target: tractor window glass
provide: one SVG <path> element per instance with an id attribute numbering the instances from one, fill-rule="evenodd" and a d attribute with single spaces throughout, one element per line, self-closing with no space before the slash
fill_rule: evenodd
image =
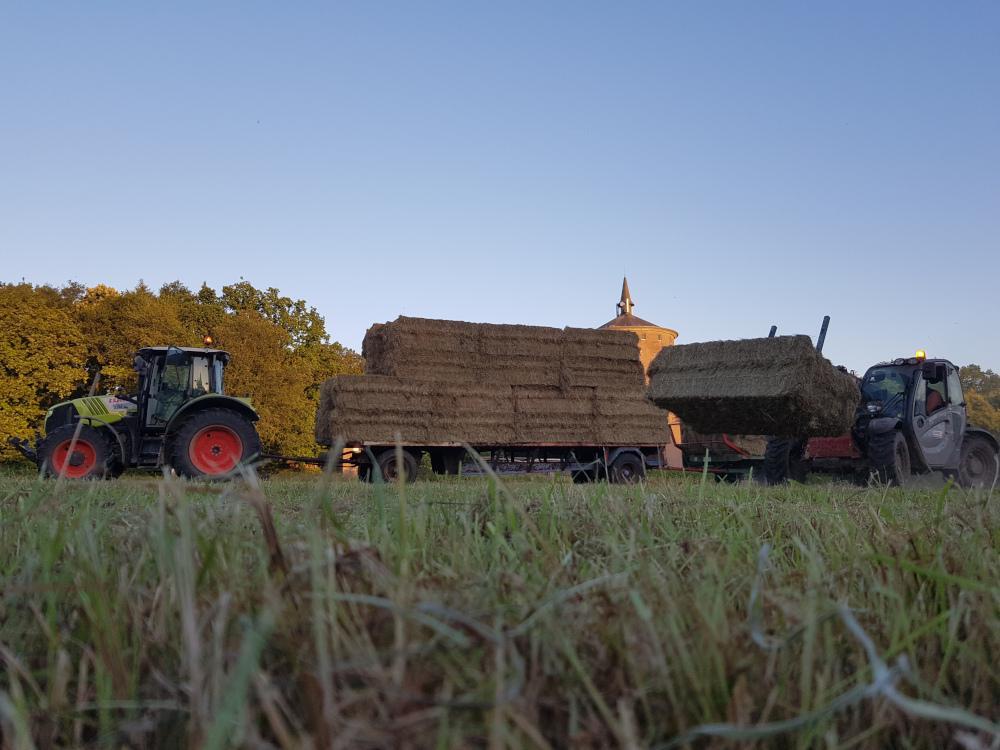
<path id="1" fill-rule="evenodd" d="M 881 404 L 884 416 L 900 415 L 905 407 L 907 386 L 910 375 L 904 371 L 889 367 L 881 367 L 870 370 L 866 375 L 862 384 L 862 393 L 864 402 Z"/>
<path id="2" fill-rule="evenodd" d="M 948 375 L 948 399 L 951 404 L 960 404 L 964 403 L 964 397 L 960 381 L 958 370 L 952 370 Z"/>
<path id="3" fill-rule="evenodd" d="M 921 416 L 926 416 L 926 405 L 927 387 L 926 382 L 923 378 L 919 378 L 914 391 L 914 414 Z"/>
<path id="4" fill-rule="evenodd" d="M 224 367 L 223 362 L 217 358 L 213 362 L 212 368 L 213 376 L 212 387 L 213 392 L 221 394 L 224 393 L 224 379 L 223 381 Z"/>
<path id="5" fill-rule="evenodd" d="M 192 359 L 192 391 L 194 395 L 202 395 L 211 391 L 210 374 L 207 358 L 203 357 L 196 357 Z"/>
<path id="6" fill-rule="evenodd" d="M 877 368 L 868 373 L 862 386 L 862 392 L 867 401 L 885 401 L 894 396 L 905 394 L 907 381 L 907 375 L 899 370 L 888 368 Z"/>
<path id="7" fill-rule="evenodd" d="M 163 422 L 168 421 L 187 398 L 191 382 L 191 359 L 179 350 L 172 348 L 168 353 L 163 366 L 159 373 L 158 391 L 156 395 L 157 404 L 153 415 L 156 420 Z"/>
<path id="8" fill-rule="evenodd" d="M 926 397 L 926 412 L 928 415 L 933 413 L 944 406 L 946 402 L 945 387 L 944 381 L 937 377 L 927 378 L 926 385 L 927 390 Z"/>

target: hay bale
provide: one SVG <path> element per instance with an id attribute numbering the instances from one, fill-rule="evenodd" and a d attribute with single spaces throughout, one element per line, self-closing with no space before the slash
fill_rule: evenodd
<path id="1" fill-rule="evenodd" d="M 662 412 L 646 400 L 643 388 L 480 385 L 447 382 L 411 381 L 396 377 L 347 375 L 331 378 L 322 385 L 316 423 L 316 440 L 328 446 L 340 438 L 350 442 L 394 443 L 398 433 L 404 442 L 420 444 L 456 443 L 465 442 L 480 446 L 523 444 L 552 444 L 659 445 L 669 442 L 666 419 Z"/>
<path id="2" fill-rule="evenodd" d="M 626 331 L 499 324 L 484 324 L 400 316 L 394 321 L 372 326 L 366 334 L 362 348 L 366 374 L 425 380 L 505 385 L 524 385 L 595 386 L 644 383 L 644 377 L 635 334 Z"/>
<path id="3" fill-rule="evenodd" d="M 644 377 L 635 334 L 625 331 L 475 323 L 404 317 L 369 328 L 362 349 L 366 362 L 366 376 L 339 376 L 322 385 L 315 433 L 319 442 L 328 445 L 340 437 L 350 441 L 394 442 L 397 431 L 407 443 L 468 442 L 479 446 L 513 444 L 663 444 L 669 441 L 665 417 L 645 399 Z"/>
<path id="4" fill-rule="evenodd" d="M 655 358 L 650 367 L 649 398 L 659 407 L 670 410 L 701 433 L 716 433 L 799 436 L 839 436 L 850 428 L 860 395 L 855 379 L 834 367 L 816 351 L 807 335 L 782 337 L 710 342 L 667 347 Z"/>

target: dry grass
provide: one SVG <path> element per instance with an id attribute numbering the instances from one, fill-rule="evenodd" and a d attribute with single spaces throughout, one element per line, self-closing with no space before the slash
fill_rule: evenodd
<path id="1" fill-rule="evenodd" d="M 4 746 L 214 747 L 642 747 L 663 744 L 701 723 L 727 722 L 747 727 L 817 712 L 815 722 L 757 741 L 758 746 L 936 747 L 989 741 L 989 732 L 921 718 L 876 694 L 836 711 L 827 710 L 835 697 L 873 680 L 868 655 L 837 613 L 845 603 L 887 662 L 906 656 L 911 674 L 896 685 L 905 696 L 972 711 L 995 722 L 1000 701 L 1000 567 L 997 502 L 983 493 L 865 490 L 833 484 L 783 488 L 705 484 L 696 478 L 658 478 L 641 487 L 579 486 L 560 479 L 422 481 L 406 487 L 365 486 L 315 477 L 209 486 L 150 478 L 58 486 L 28 477 L 0 478 L 0 665 L 0 720 Z M 715 747 L 738 741 L 731 739 L 691 739 L 692 747 Z M 768 570 L 757 574 L 763 544 L 771 545 Z"/>

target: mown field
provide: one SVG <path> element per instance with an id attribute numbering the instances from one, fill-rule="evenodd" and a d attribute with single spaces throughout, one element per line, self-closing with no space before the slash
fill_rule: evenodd
<path id="1" fill-rule="evenodd" d="M 514 479 L 458 478 L 396 486 L 371 486 L 314 475 L 209 485 L 154 478 L 66 485 L 18 474 L 0 477 L 0 664 L 0 719 L 4 747 L 687 747 L 990 747 L 1000 719 L 1000 513 L 996 497 L 957 490 L 910 491 L 825 484 L 781 488 L 717 484 L 698 476 L 653 478 L 643 486 L 572 485 L 563 478 Z"/>

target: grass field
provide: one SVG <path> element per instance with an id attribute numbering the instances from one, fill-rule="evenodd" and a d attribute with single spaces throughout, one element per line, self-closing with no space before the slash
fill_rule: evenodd
<path id="1" fill-rule="evenodd" d="M 658 477 L 639 487 L 574 486 L 563 478 L 425 481 L 406 486 L 368 486 L 314 475 L 215 485 L 149 478 L 61 485 L 18 474 L 0 478 L 0 662 L 3 747 L 603 747 L 728 746 L 835 747 L 990 747 L 1000 704 L 1000 566 L 997 498 L 958 490 L 908 491 L 823 484 L 782 488 L 718 484 L 700 477 Z"/>

